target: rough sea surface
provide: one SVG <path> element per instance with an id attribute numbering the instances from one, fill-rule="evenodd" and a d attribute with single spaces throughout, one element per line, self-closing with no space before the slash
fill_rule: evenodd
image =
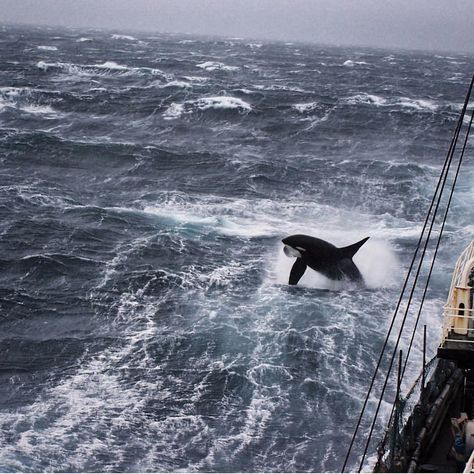
<path id="1" fill-rule="evenodd" d="M 339 471 L 408 266 L 466 93 L 474 59 L 463 54 L 442 54 L 150 34 L 9 27 L 0 28 L 0 471 L 268 471 Z M 421 324 L 429 323 L 429 353 L 434 354 L 440 337 L 441 313 L 455 259 L 474 236 L 472 216 L 474 171 L 471 151 L 459 180 Z M 331 283 L 309 269 L 297 288 L 286 285 L 292 260 L 283 255 L 281 239 L 293 233 L 309 234 L 342 246 L 370 236 L 355 259 L 368 284 L 366 289 Z M 416 377 L 419 363 L 409 367 L 406 386 Z M 385 420 L 390 409 L 389 401 L 381 407 Z M 384 426 L 377 425 L 375 438 L 380 437 Z"/>

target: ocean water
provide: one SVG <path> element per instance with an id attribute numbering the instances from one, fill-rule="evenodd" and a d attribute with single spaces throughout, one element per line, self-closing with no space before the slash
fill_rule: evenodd
<path id="1" fill-rule="evenodd" d="M 413 52 L 151 34 L 0 26 L 0 421 L 0 471 L 115 472 L 145 471 L 266 472 L 339 471 L 443 162 L 474 66 L 472 56 Z M 456 255 L 474 238 L 472 215 L 474 165 L 467 158 L 455 194 L 421 324 L 428 324 L 428 350 L 433 355 L 438 343 L 442 309 Z M 368 286 L 362 289 L 327 281 L 309 269 L 297 288 L 286 285 L 292 261 L 283 255 L 281 239 L 293 233 L 309 234 L 342 246 L 370 236 L 355 258 Z M 418 372 L 417 357 L 408 369 L 407 387 Z M 382 406 L 382 422 L 391 408 L 389 398 Z M 374 438 L 380 437 L 384 426 L 379 423 Z"/>

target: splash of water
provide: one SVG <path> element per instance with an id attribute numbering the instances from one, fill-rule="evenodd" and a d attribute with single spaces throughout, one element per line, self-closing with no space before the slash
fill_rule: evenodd
<path id="1" fill-rule="evenodd" d="M 367 287 L 371 289 L 393 287 L 398 282 L 400 274 L 400 265 L 395 253 L 389 242 L 375 239 L 371 239 L 364 244 L 354 257 L 354 262 L 358 267 L 364 278 Z M 351 284 L 345 281 L 333 281 L 314 271 L 308 268 L 298 284 L 303 287 L 334 290 L 351 289 Z M 283 246 L 279 245 L 273 252 L 277 253 L 272 272 L 272 278 L 276 284 L 288 284 L 288 278 L 290 271 L 295 259 L 286 257 L 283 251 Z M 342 241 L 336 234 L 333 239 L 327 238 L 332 242 L 337 242 Z M 358 238 L 348 239 L 346 234 L 343 239 L 357 242 Z"/>

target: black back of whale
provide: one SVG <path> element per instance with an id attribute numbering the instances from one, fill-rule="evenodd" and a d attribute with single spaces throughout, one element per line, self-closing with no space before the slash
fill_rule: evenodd
<path id="1" fill-rule="evenodd" d="M 328 242 L 317 238 L 305 235 L 293 235 L 281 240 L 284 244 L 298 250 L 301 254 L 301 258 L 297 258 L 291 270 L 289 280 L 289 285 L 296 285 L 304 274 L 307 266 L 320 273 L 332 280 L 339 280 L 346 279 L 358 282 L 363 283 L 363 278 L 359 270 L 353 261 L 352 258 L 359 249 L 369 238 L 369 236 L 356 243 L 345 247 L 339 248 Z"/>

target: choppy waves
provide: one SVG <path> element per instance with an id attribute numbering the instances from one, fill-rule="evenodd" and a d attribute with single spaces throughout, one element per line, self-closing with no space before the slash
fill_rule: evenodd
<path id="1" fill-rule="evenodd" d="M 387 321 L 424 218 L 472 68 L 471 58 L 285 44 L 106 32 L 4 28 L 1 33 L 4 64 L 0 85 L 0 214 L 0 259 L 1 351 L 0 471 L 156 471 L 277 472 L 339 471 L 341 446 L 346 445 L 383 339 Z M 329 281 L 308 270 L 297 288 L 286 285 L 292 261 L 282 253 L 281 238 L 293 233 L 312 234 L 342 247 L 370 235 L 355 259 L 368 285 L 363 289 Z M 468 164 L 462 174 L 437 264 L 439 271 L 426 302 L 430 341 L 437 341 L 440 312 L 454 256 L 474 234 L 469 221 L 473 171 Z M 392 408 L 386 402 L 382 411 L 386 418 Z"/>

